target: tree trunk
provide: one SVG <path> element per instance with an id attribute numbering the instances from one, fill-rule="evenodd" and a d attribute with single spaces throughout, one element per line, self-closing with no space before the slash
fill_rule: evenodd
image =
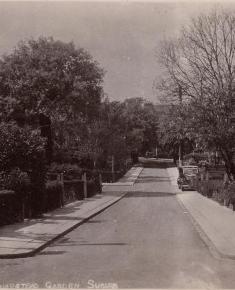
<path id="1" fill-rule="evenodd" d="M 50 117 L 48 117 L 43 114 L 39 114 L 39 122 L 41 129 L 41 136 L 47 138 L 46 146 L 45 147 L 47 163 L 50 164 L 52 160 L 53 150 L 53 144 L 51 128 L 51 122 Z"/>
<path id="2" fill-rule="evenodd" d="M 182 166 L 183 164 L 182 159 L 183 161 L 183 142 L 184 141 L 180 140 L 179 145 L 179 166 Z"/>
<path id="3" fill-rule="evenodd" d="M 226 172 L 230 181 L 231 181 L 235 179 L 235 165 L 233 163 L 233 153 L 225 149 L 221 148 L 220 150 L 223 160 L 225 163 Z"/>

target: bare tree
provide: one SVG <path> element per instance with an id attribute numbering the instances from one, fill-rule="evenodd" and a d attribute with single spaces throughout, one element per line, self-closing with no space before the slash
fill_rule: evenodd
<path id="1" fill-rule="evenodd" d="M 177 88 L 181 87 L 183 98 L 181 106 L 187 106 L 188 115 L 185 123 L 192 136 L 199 143 L 209 148 L 214 148 L 220 151 L 225 162 L 226 168 L 230 176 L 235 174 L 235 169 L 232 160 L 235 128 L 233 122 L 233 105 L 235 77 L 235 18 L 234 14 L 214 11 L 209 15 L 202 15 L 192 20 L 190 25 L 182 29 L 180 37 L 174 40 L 170 40 L 163 42 L 160 55 L 160 59 L 166 73 L 166 79 L 162 79 L 159 88 L 169 96 L 172 102 L 177 96 Z"/>

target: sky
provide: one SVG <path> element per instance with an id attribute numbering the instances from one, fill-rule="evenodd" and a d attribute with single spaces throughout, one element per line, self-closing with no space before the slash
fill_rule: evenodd
<path id="1" fill-rule="evenodd" d="M 133 2 L 129 1 L 115 2 L 71 2 L 67 1 L 51 2 L 47 1 L 41 2 L 34 1 L 32 2 L 0 2 L 0 55 L 10 53 L 20 40 L 26 40 L 32 37 L 36 39 L 41 36 L 51 37 L 67 42 L 73 41 L 76 46 L 86 48 L 105 71 L 104 84 L 104 91 L 111 100 L 122 100 L 133 97 L 142 97 L 153 102 L 158 102 L 157 92 L 153 88 L 153 83 L 163 73 L 158 62 L 157 54 L 160 48 L 161 41 L 167 38 L 177 36 L 182 26 L 189 24 L 192 18 L 203 12 L 207 13 L 216 6 L 222 6 L 226 9 L 234 9 L 235 1 L 217 4 L 213 2 L 198 1 L 182 2 Z"/>

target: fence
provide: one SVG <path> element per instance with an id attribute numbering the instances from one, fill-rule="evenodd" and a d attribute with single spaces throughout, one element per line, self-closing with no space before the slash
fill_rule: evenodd
<path id="1" fill-rule="evenodd" d="M 225 170 L 222 166 L 217 168 L 210 168 L 204 171 L 205 172 L 200 172 L 197 178 L 195 189 L 196 187 L 197 191 L 204 195 L 217 201 L 221 204 L 228 206 L 232 205 L 234 211 L 235 209 L 235 181 L 232 182 L 228 180 L 227 173 L 226 175 Z"/>
<path id="2" fill-rule="evenodd" d="M 209 168 L 202 170 L 199 172 L 195 182 L 195 187 L 197 191 L 208 197 L 212 197 L 215 192 L 220 192 L 223 185 L 224 180 L 225 176 L 225 172 L 224 168 Z"/>
<path id="3" fill-rule="evenodd" d="M 19 198 L 15 192 L 10 190 L 1 190 L 0 193 L 0 209 L 1 207 L 0 214 L 0 226 L 20 221 L 23 219 L 23 203 L 19 201 Z"/>
<path id="4" fill-rule="evenodd" d="M 51 171 L 48 175 L 48 180 L 49 178 L 48 185 L 53 181 L 57 181 L 58 187 L 60 184 L 62 195 L 61 202 L 61 206 L 68 203 L 72 202 L 76 200 L 81 200 L 102 191 L 102 181 L 100 175 L 90 170 L 82 170 L 76 171 L 77 170 L 72 170 L 67 172 L 61 173 L 53 173 Z"/>
<path id="5" fill-rule="evenodd" d="M 85 168 L 80 168 L 82 169 L 63 172 L 47 172 L 47 180 L 45 188 L 45 192 L 43 198 L 43 212 L 47 212 L 64 206 L 66 204 L 79 200 L 93 196 L 94 194 L 102 192 L 102 181 L 107 182 L 114 182 L 124 175 L 126 170 L 111 172 L 113 171 L 89 170 Z M 21 221 L 32 216 L 31 211 L 32 193 L 30 183 L 27 191 L 22 195 L 13 191 L 0 190 L 0 225 L 3 225 Z"/>

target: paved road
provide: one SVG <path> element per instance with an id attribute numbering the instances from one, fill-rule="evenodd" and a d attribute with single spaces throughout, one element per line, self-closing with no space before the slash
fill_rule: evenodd
<path id="1" fill-rule="evenodd" d="M 12 260 L 0 260 L 0 284 L 6 286 L 10 283 L 38 283 L 40 287 L 70 287 L 69 283 L 73 283 L 73 286 L 100 288 L 107 286 L 111 287 L 132 288 L 235 288 L 235 261 L 225 260 L 214 257 L 203 242 L 192 224 L 188 215 L 180 205 L 172 191 L 165 168 L 144 168 L 137 182 L 126 197 L 102 213 L 59 240 L 36 256 L 31 258 Z"/>

